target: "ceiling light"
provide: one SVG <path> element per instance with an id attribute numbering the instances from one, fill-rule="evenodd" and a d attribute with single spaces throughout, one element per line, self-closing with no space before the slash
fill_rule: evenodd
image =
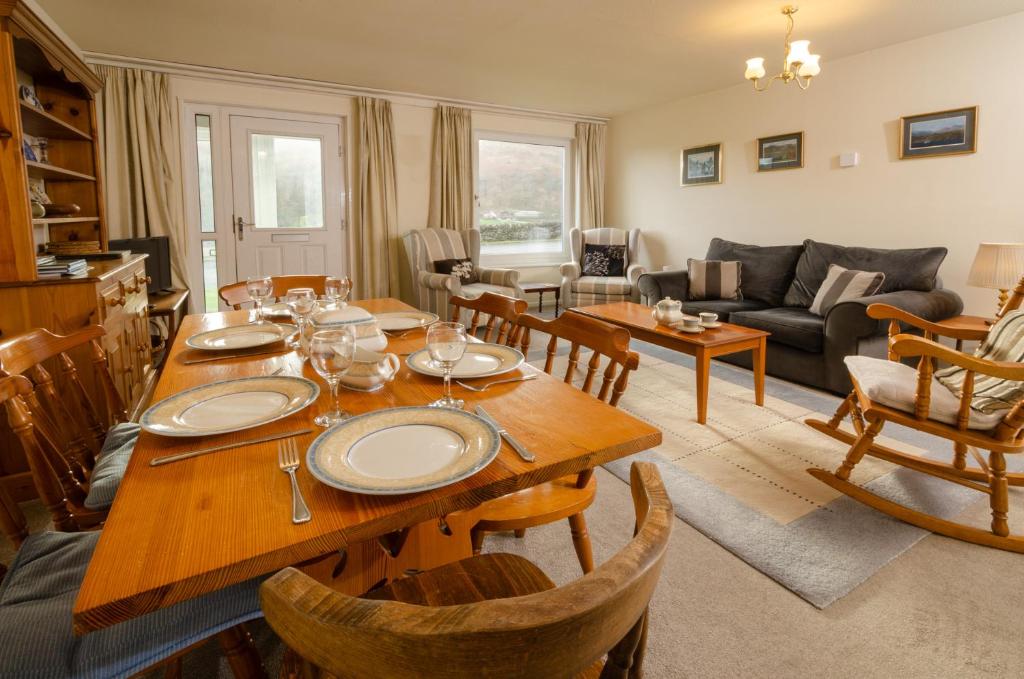
<path id="1" fill-rule="evenodd" d="M 780 12 L 788 18 L 788 28 L 785 41 L 784 70 L 780 73 L 773 76 L 762 86 L 760 81 L 765 75 L 764 58 L 758 57 L 747 60 L 746 65 L 745 78 L 751 81 L 757 91 L 763 91 L 768 89 L 773 81 L 780 80 L 786 84 L 794 81 L 802 89 L 809 87 L 811 79 L 820 73 L 819 55 L 810 53 L 810 40 L 790 40 L 794 25 L 793 15 L 798 11 L 798 7 L 786 5 Z"/>

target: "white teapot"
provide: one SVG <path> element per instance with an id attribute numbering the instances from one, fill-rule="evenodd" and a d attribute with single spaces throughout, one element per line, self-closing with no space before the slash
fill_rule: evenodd
<path id="1" fill-rule="evenodd" d="M 359 391 L 376 391 L 395 378 L 401 367 L 401 361 L 397 355 L 392 353 L 380 353 L 357 346 L 351 367 L 340 377 L 340 382 L 344 387 Z"/>
<path id="2" fill-rule="evenodd" d="M 666 325 L 683 320 L 684 315 L 682 311 L 682 302 L 666 297 L 657 303 L 652 313 L 653 317 L 657 323 Z"/>

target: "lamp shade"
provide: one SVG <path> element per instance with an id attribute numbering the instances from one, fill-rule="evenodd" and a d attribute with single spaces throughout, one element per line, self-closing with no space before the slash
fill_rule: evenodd
<path id="1" fill-rule="evenodd" d="M 802 64 L 799 69 L 799 75 L 806 78 L 814 77 L 820 73 L 820 67 L 819 63 L 820 55 L 815 55 L 813 54 L 808 56 L 806 60 Z"/>
<path id="2" fill-rule="evenodd" d="M 790 42 L 789 51 L 786 60 L 787 69 L 792 63 L 804 63 L 810 57 L 809 46 L 810 40 L 798 40 Z"/>
<path id="3" fill-rule="evenodd" d="M 746 62 L 745 78 L 751 80 L 759 79 L 765 75 L 764 58 L 758 57 L 749 59 Z"/>
<path id="4" fill-rule="evenodd" d="M 974 287 L 1005 290 L 1013 288 L 1024 273 L 1024 243 L 981 243 L 976 254 L 967 279 L 967 284 Z"/>

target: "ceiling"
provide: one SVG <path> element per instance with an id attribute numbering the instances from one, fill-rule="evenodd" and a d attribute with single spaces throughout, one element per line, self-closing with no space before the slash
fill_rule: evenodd
<path id="1" fill-rule="evenodd" d="M 591 115 L 609 115 L 741 82 L 745 58 L 765 55 L 770 73 L 779 67 L 785 27 L 778 0 L 204 0 L 37 0 L 83 50 L 325 81 L 456 99 Z M 824 75 L 829 60 L 1024 10 L 1024 0 L 803 0 L 793 38 L 812 39 L 812 52 L 821 52 Z"/>

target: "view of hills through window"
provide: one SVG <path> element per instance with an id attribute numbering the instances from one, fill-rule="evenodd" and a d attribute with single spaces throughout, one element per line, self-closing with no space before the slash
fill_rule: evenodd
<path id="1" fill-rule="evenodd" d="M 480 139 L 478 153 L 478 226 L 481 232 L 482 250 L 486 254 L 560 252 L 562 248 L 562 232 L 564 220 L 564 176 L 565 148 L 560 146 Z"/>

